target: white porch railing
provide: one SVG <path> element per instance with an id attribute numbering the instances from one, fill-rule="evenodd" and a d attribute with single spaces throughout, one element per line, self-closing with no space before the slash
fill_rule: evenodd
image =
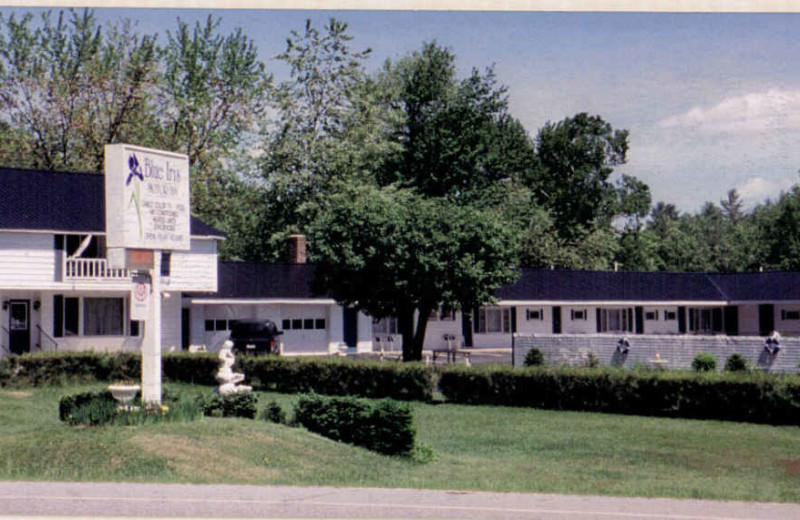
<path id="1" fill-rule="evenodd" d="M 64 257 L 62 265 L 64 279 L 75 280 L 120 280 L 130 278 L 130 271 L 123 269 L 115 269 L 109 268 L 105 258 L 75 258 L 71 259 Z"/>

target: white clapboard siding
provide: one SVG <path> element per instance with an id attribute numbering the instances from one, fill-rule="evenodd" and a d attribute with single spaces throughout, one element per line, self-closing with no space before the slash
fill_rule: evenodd
<path id="1" fill-rule="evenodd" d="M 181 300 L 178 294 L 171 295 L 170 297 L 162 300 L 162 318 L 161 323 L 162 351 L 167 352 L 181 349 Z"/>
<path id="2" fill-rule="evenodd" d="M 216 240 L 210 239 L 192 239 L 190 251 L 174 251 L 170 262 L 171 270 L 169 282 L 169 288 L 165 287 L 164 290 L 198 291 L 217 291 L 217 260 Z"/>
<path id="3" fill-rule="evenodd" d="M 49 285 L 54 281 L 56 255 L 54 250 L 53 235 L 49 234 L 0 232 L 0 286 L 7 287 L 27 287 L 34 288 Z"/>

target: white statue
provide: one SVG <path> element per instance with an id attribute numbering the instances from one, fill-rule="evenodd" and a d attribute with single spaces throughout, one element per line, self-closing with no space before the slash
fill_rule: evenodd
<path id="1" fill-rule="evenodd" d="M 232 352 L 233 342 L 226 340 L 220 349 L 218 357 L 222 362 L 221 366 L 215 377 L 220 384 L 217 390 L 219 394 L 223 395 L 241 392 L 248 392 L 252 391 L 252 387 L 247 385 L 239 385 L 244 379 L 244 374 L 232 372 L 232 367 L 236 358 Z"/>

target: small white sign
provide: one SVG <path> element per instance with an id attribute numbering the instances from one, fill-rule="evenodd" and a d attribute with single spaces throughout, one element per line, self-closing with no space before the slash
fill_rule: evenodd
<path id="1" fill-rule="evenodd" d="M 149 318 L 151 294 L 151 287 L 149 283 L 139 282 L 134 281 L 132 288 L 130 302 L 130 319 L 133 320 L 145 321 Z"/>
<path id="2" fill-rule="evenodd" d="M 190 218 L 189 165 L 188 156 L 164 151 L 148 149 L 124 144 L 105 145 L 105 195 L 107 247 L 114 248 L 169 250 L 190 250 Z"/>

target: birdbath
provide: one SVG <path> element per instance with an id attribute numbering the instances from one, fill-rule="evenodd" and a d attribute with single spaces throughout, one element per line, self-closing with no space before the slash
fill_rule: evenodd
<path id="1" fill-rule="evenodd" d="M 119 404 L 120 408 L 126 408 L 140 390 L 141 386 L 137 384 L 113 384 L 108 386 L 108 388 L 114 398 Z"/>

